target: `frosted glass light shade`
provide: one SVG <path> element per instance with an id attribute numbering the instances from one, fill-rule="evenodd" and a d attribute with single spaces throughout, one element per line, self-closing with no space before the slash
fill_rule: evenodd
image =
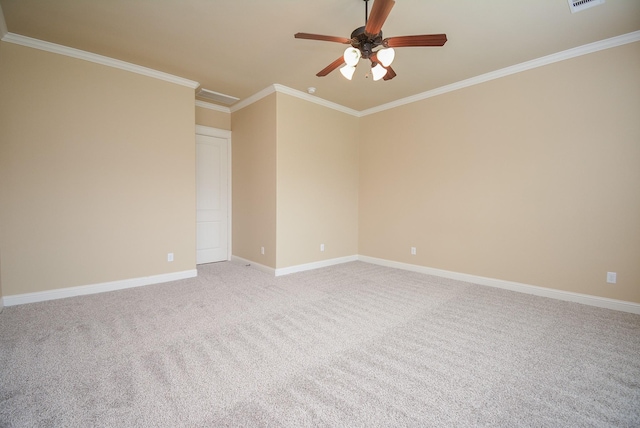
<path id="1" fill-rule="evenodd" d="M 395 52 L 393 48 L 385 48 L 387 49 L 382 49 L 377 52 L 377 57 L 381 64 L 385 67 L 386 67 L 390 66 L 393 61 L 395 57 Z"/>
<path id="2" fill-rule="evenodd" d="M 371 69 L 374 81 L 378 81 L 386 75 L 387 71 L 381 64 L 377 64 L 376 66 Z"/>
<path id="3" fill-rule="evenodd" d="M 341 73 L 346 79 L 351 80 L 355 71 L 355 66 L 347 65 L 343 66 L 345 67 L 340 68 L 340 71 Z"/>
<path id="4" fill-rule="evenodd" d="M 359 50 L 353 47 L 350 47 L 345 50 L 343 57 L 345 61 L 345 63 L 349 66 L 355 66 L 361 58 L 361 54 Z"/>

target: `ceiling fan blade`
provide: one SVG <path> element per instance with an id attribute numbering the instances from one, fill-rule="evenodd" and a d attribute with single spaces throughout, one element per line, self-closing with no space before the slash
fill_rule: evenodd
<path id="1" fill-rule="evenodd" d="M 443 46 L 447 40 L 446 34 L 433 34 L 431 35 L 419 35 L 407 36 L 391 37 L 383 40 L 383 46 L 388 47 L 418 47 Z"/>
<path id="2" fill-rule="evenodd" d="M 344 37 L 340 37 L 321 35 L 305 33 L 301 33 L 299 32 L 294 35 L 295 38 L 304 39 L 315 40 L 335 42 L 339 43 L 348 44 L 352 43 L 350 39 Z"/>
<path id="3" fill-rule="evenodd" d="M 387 66 L 389 67 L 386 67 L 387 71 L 387 73 L 383 78 L 385 81 L 393 79 L 396 75 L 395 71 L 393 70 L 391 66 Z"/>
<path id="4" fill-rule="evenodd" d="M 331 72 L 345 63 L 344 58 L 345 57 L 341 56 L 322 70 L 316 74 L 316 76 L 321 77 L 328 75 Z"/>
<path id="5" fill-rule="evenodd" d="M 365 28 L 365 33 L 371 37 L 375 36 L 381 31 L 382 27 L 395 3 L 395 0 L 375 0 Z"/>

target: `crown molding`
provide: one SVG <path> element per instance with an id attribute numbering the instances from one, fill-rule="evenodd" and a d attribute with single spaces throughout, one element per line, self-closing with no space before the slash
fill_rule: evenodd
<path id="1" fill-rule="evenodd" d="M 481 75 L 428 91 L 368 109 L 359 112 L 361 116 L 365 116 L 391 109 L 464 88 L 525 71 L 584 55 L 634 42 L 640 41 L 640 31 L 633 32 L 563 51 L 543 57 L 498 70 Z"/>
<path id="2" fill-rule="evenodd" d="M 28 37 L 11 33 L 8 33 L 2 37 L 2 41 L 16 44 L 49 52 L 63 55 L 107 66 L 135 73 L 195 89 L 199 86 L 198 82 L 193 81 L 138 65 L 88 52 L 73 48 Z"/>
<path id="3" fill-rule="evenodd" d="M 225 113 L 231 113 L 231 112 L 230 108 L 203 101 L 199 100 L 195 100 L 195 106 L 198 107 L 217 111 Z"/>
<path id="4" fill-rule="evenodd" d="M 0 6 L 0 40 L 1 40 L 8 34 L 8 30 L 5 19 L 3 13 L 1 5 Z"/>
<path id="5" fill-rule="evenodd" d="M 320 105 L 348 114 L 359 117 L 361 116 L 360 112 L 356 110 L 349 108 L 333 102 L 311 95 L 307 93 L 278 84 L 274 84 L 275 89 L 277 92 L 289 95 Z"/>
<path id="6" fill-rule="evenodd" d="M 235 104 L 230 109 L 232 113 L 250 105 L 271 94 L 277 92 L 289 95 L 317 104 L 345 113 L 359 117 L 361 112 L 324 99 L 313 96 L 301 91 L 279 84 L 274 84 Z"/>
<path id="7" fill-rule="evenodd" d="M 450 92 L 547 65 L 576 57 L 627 44 L 640 41 L 640 30 L 574 48 L 498 70 L 447 85 L 371 108 L 359 111 L 335 103 L 280 84 L 274 84 L 243 100 L 231 107 L 230 111 L 235 112 L 269 95 L 274 92 L 278 92 L 286 94 L 358 117 L 362 117 L 416 102 Z"/>
<path id="8" fill-rule="evenodd" d="M 271 85 L 266 88 L 254 94 L 249 97 L 238 102 L 229 108 L 232 114 L 233 113 L 256 102 L 265 97 L 275 92 L 276 90 L 275 85 Z"/>
<path id="9" fill-rule="evenodd" d="M 398 107 L 482 83 L 565 60 L 619 46 L 640 41 L 640 30 L 567 50 L 498 70 L 481 75 L 374 107 L 359 111 L 341 105 L 280 84 L 274 84 L 237 103 L 230 108 L 221 106 L 198 100 L 194 101 L 196 106 L 226 113 L 233 113 L 275 92 L 283 93 L 357 117 L 362 117 Z M 2 11 L 0 6 L 0 40 L 96 63 L 128 71 L 196 89 L 200 84 L 197 82 L 134 64 L 92 53 L 8 32 Z"/>

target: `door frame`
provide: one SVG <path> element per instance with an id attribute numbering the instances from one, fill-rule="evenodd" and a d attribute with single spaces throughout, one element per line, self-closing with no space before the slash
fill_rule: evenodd
<path id="1" fill-rule="evenodd" d="M 232 254 L 232 180 L 232 138 L 231 140 L 232 133 L 231 131 L 200 125 L 196 125 L 196 135 L 208 136 L 226 139 L 227 143 L 227 221 L 227 261 L 231 260 Z M 194 137 L 194 151 L 195 149 L 195 139 Z M 193 251 L 197 251 L 195 247 Z M 194 178 L 194 185 L 195 183 L 195 176 Z"/>

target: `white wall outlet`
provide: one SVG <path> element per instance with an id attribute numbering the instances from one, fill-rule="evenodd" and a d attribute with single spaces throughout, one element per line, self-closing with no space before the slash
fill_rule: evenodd
<path id="1" fill-rule="evenodd" d="M 320 244 L 320 251 L 323 252 L 325 251 L 325 246 L 324 244 Z"/>
<path id="2" fill-rule="evenodd" d="M 411 247 L 411 255 L 416 255 L 417 251 L 416 253 L 416 247 Z"/>
<path id="3" fill-rule="evenodd" d="M 263 247 L 262 246 L 260 250 L 262 255 L 266 254 L 265 253 L 265 248 Z"/>
<path id="4" fill-rule="evenodd" d="M 615 284 L 617 279 L 616 276 L 617 276 L 616 272 L 607 272 L 607 283 Z"/>
<path id="5" fill-rule="evenodd" d="M 174 260 L 174 254 L 172 253 L 168 253 L 167 256 L 167 261 L 169 262 L 173 262 Z"/>

